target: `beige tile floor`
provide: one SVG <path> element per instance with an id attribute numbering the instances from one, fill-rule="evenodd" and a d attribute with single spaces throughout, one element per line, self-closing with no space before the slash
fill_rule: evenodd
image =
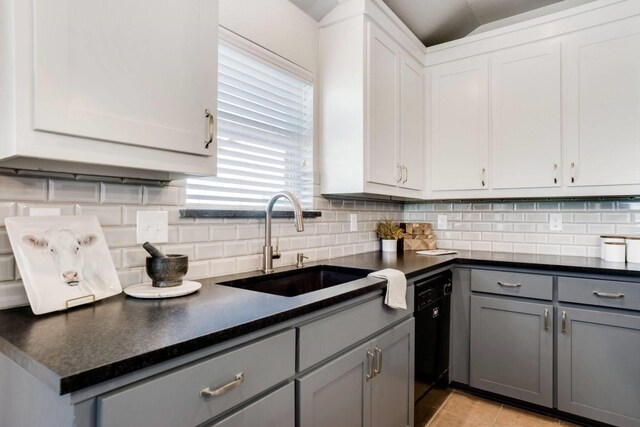
<path id="1" fill-rule="evenodd" d="M 576 426 L 564 421 L 498 403 L 467 394 L 461 391 L 449 389 L 443 390 L 434 389 L 416 406 L 415 417 L 415 427 L 443 427 L 476 426 L 480 427 L 493 426 L 535 427 L 553 425 Z"/>

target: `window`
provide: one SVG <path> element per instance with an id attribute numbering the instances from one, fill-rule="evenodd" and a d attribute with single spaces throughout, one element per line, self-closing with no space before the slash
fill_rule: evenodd
<path id="1" fill-rule="evenodd" d="M 276 192 L 283 189 L 291 191 L 299 198 L 303 208 L 311 208 L 313 192 L 313 88 L 311 80 L 304 70 L 296 72 L 297 67 L 256 46 L 247 47 L 248 42 L 231 42 L 227 40 L 219 43 L 218 107 L 218 143 L 217 147 L 218 175 L 214 177 L 187 179 L 187 204 L 193 206 L 227 209 L 262 209 L 270 197 Z"/>

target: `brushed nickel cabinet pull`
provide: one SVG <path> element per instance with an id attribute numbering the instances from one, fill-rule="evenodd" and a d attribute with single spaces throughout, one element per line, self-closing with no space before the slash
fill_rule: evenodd
<path id="1" fill-rule="evenodd" d="M 407 182 L 408 178 L 408 169 L 403 163 L 402 167 L 405 173 L 405 177 L 403 181 L 402 180 L 402 184 L 405 184 Z"/>
<path id="2" fill-rule="evenodd" d="M 369 350 L 367 350 L 367 368 L 366 381 L 368 381 L 373 378 L 374 374 L 374 368 L 373 370 L 374 360 L 374 354 Z"/>
<path id="3" fill-rule="evenodd" d="M 382 371 L 382 350 L 380 350 L 377 346 L 374 348 L 375 354 L 376 367 L 374 370 L 374 376 L 380 374 Z"/>
<path id="4" fill-rule="evenodd" d="M 485 187 L 486 181 L 486 169 L 484 168 L 482 168 L 482 176 L 481 181 L 482 187 Z"/>
<path id="5" fill-rule="evenodd" d="M 556 163 L 554 163 L 554 176 L 553 180 L 554 184 L 557 184 L 558 182 L 557 172 L 558 170 L 558 164 Z"/>
<path id="6" fill-rule="evenodd" d="M 397 182 L 395 183 L 400 184 L 403 179 L 403 165 L 402 165 L 399 163 L 396 164 L 396 165 L 400 170 L 400 177 L 397 181 Z"/>
<path id="7" fill-rule="evenodd" d="M 214 133 L 215 133 L 214 124 L 214 117 L 211 113 L 209 109 L 205 109 L 205 116 L 208 120 L 208 129 L 209 137 L 205 142 L 205 149 L 208 149 L 210 145 L 213 141 Z"/>
<path id="8" fill-rule="evenodd" d="M 606 298 L 610 298 L 615 299 L 624 298 L 624 294 L 622 293 L 615 293 L 603 292 L 595 290 L 594 289 L 593 294 L 599 297 Z"/>
<path id="9" fill-rule="evenodd" d="M 571 171 L 572 169 L 571 178 L 571 183 L 575 183 L 575 174 L 576 176 L 575 170 L 575 166 L 576 166 L 575 162 L 572 162 L 571 165 Z"/>
<path id="10" fill-rule="evenodd" d="M 243 383 L 244 379 L 244 374 L 245 373 L 241 372 L 236 375 L 234 380 L 216 389 L 207 388 L 200 391 L 200 396 L 203 398 L 209 398 L 223 395 L 229 391 L 239 386 Z"/>
<path id="11" fill-rule="evenodd" d="M 498 281 L 497 284 L 503 287 L 516 288 L 520 287 L 523 285 L 519 283 L 513 283 Z"/>
<path id="12" fill-rule="evenodd" d="M 547 331 L 549 330 L 549 311 L 550 310 L 546 309 L 544 311 L 544 330 Z"/>
<path id="13" fill-rule="evenodd" d="M 566 311 L 562 311 L 562 334 L 566 335 L 567 333 L 567 322 L 566 317 L 567 319 Z"/>

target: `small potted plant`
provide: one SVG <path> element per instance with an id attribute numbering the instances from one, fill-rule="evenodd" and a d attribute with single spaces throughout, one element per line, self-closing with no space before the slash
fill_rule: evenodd
<path id="1" fill-rule="evenodd" d="M 382 252 L 397 252 L 397 241 L 402 238 L 403 238 L 404 234 L 403 230 L 396 223 L 389 219 L 385 219 L 377 224 L 376 230 L 377 234 L 382 240 Z"/>

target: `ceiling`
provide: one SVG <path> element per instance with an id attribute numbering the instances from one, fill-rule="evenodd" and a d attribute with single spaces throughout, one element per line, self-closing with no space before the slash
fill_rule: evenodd
<path id="1" fill-rule="evenodd" d="M 425 45 L 429 46 L 464 37 L 482 25 L 506 18 L 566 0 L 383 0 L 393 11 Z M 338 4 L 347 0 L 289 0 L 315 19 L 319 21 Z M 573 0 L 566 3 L 574 3 Z"/>

